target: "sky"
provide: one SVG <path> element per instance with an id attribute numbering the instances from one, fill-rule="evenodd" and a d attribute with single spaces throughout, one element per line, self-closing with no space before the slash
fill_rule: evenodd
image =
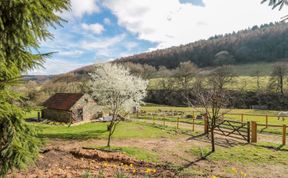
<path id="1" fill-rule="evenodd" d="M 163 48 L 185 44 L 210 37 L 219 34 L 232 33 L 232 32 L 267 23 L 278 21 L 287 14 L 287 9 L 283 9 L 279 11 L 268 6 L 268 4 L 261 4 L 261 0 L 71 0 L 71 10 L 57 13 L 68 22 L 63 23 L 63 27 L 49 28 L 50 32 L 54 35 L 53 39 L 41 43 L 40 52 L 55 52 L 53 56 L 45 61 L 44 68 L 39 68 L 28 72 L 28 74 L 35 75 L 43 75 L 58 74 L 67 72 L 83 66 L 109 61 L 122 57 Z"/>

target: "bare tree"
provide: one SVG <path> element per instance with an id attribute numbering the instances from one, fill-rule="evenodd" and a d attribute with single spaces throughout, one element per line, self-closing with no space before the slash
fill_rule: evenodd
<path id="1" fill-rule="evenodd" d="M 287 74 L 288 70 L 287 69 L 287 63 L 278 63 L 274 65 L 273 70 L 271 74 L 269 85 L 269 89 L 278 92 L 283 95 L 284 95 L 284 84 L 285 78 Z"/>
<path id="2" fill-rule="evenodd" d="M 175 77 L 180 84 L 181 89 L 187 90 L 188 88 L 189 90 L 190 83 L 193 77 L 195 77 L 195 73 L 196 74 L 198 69 L 197 68 L 194 64 L 189 61 L 185 61 L 187 62 L 181 62 L 177 68 L 176 67 Z"/>
<path id="3" fill-rule="evenodd" d="M 234 75 L 232 72 L 231 67 L 227 66 L 223 66 L 216 69 L 209 75 L 208 75 L 206 79 L 207 85 L 205 86 L 203 81 L 196 81 L 194 84 L 193 91 L 198 100 L 199 103 L 205 110 L 209 125 L 211 136 L 211 142 L 212 152 L 216 151 L 215 150 L 215 147 L 214 130 L 217 123 L 221 118 L 222 116 L 221 110 L 227 107 L 229 103 L 230 100 L 229 93 L 226 88 L 228 84 L 232 82 Z"/>
<path id="4" fill-rule="evenodd" d="M 131 75 L 129 71 L 125 67 L 115 64 L 107 63 L 105 64 L 101 64 L 95 65 L 95 71 L 90 74 L 91 78 L 90 85 L 92 96 L 96 99 L 97 103 L 105 107 L 112 112 L 112 119 L 108 127 L 109 132 L 108 137 L 107 147 L 110 147 L 111 138 L 116 129 L 117 126 L 121 120 L 119 120 L 119 114 L 131 111 L 133 107 L 139 107 L 142 99 L 146 96 L 147 81 L 144 80 L 136 76 Z"/>

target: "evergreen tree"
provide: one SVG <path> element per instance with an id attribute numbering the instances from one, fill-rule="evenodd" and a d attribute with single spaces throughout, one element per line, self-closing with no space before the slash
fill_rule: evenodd
<path id="1" fill-rule="evenodd" d="M 273 8 L 273 9 L 277 7 L 279 7 L 280 11 L 282 9 L 284 5 L 288 5 L 288 4 L 287 0 L 262 0 L 262 4 L 263 3 L 268 1 L 269 2 L 269 6 L 272 6 Z"/>
<path id="2" fill-rule="evenodd" d="M 63 21 L 56 13 L 69 9 L 69 0 L 1 0 L 0 3 L 0 176 L 6 175 L 8 171 L 14 168 L 20 169 L 33 162 L 39 151 L 39 146 L 40 142 L 35 136 L 35 129 L 23 122 L 24 109 L 20 105 L 22 99 L 21 95 L 11 90 L 12 86 L 17 84 L 21 78 L 21 74 L 42 64 L 43 60 L 47 57 L 48 54 L 32 53 L 38 49 L 40 42 L 53 36 L 48 31 L 48 26 L 53 26 L 60 25 Z"/>

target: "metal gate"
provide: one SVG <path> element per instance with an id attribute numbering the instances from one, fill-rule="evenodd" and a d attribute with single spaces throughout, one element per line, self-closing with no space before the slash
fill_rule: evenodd
<path id="1" fill-rule="evenodd" d="M 217 134 L 229 137 L 236 139 L 244 140 L 250 143 L 250 122 L 244 123 L 235 121 L 227 120 L 223 120 L 215 125 L 214 132 L 216 134 Z M 209 129 L 210 131 L 211 127 L 211 125 Z M 209 123 L 208 125 L 210 125 Z"/>

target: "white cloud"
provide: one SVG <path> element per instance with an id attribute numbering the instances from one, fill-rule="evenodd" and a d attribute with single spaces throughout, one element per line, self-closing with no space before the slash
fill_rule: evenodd
<path id="1" fill-rule="evenodd" d="M 126 48 L 130 50 L 137 47 L 138 45 L 138 43 L 131 41 L 126 43 L 125 42 L 125 46 L 128 47 Z"/>
<path id="2" fill-rule="evenodd" d="M 86 66 L 92 64 L 90 63 L 82 63 L 72 62 L 68 60 L 62 59 L 48 59 L 44 64 L 44 68 L 39 68 L 28 72 L 29 75 L 51 75 L 65 73 L 81 67 Z"/>
<path id="3" fill-rule="evenodd" d="M 104 0 L 104 5 L 110 9 L 117 16 L 119 25 L 124 27 L 131 32 L 138 34 L 139 38 L 153 42 L 158 42 L 159 44 L 157 48 L 163 48 L 176 45 L 184 44 L 201 39 L 205 39 L 216 34 L 228 33 L 269 22 L 279 21 L 281 17 L 285 15 L 284 11 L 271 10 L 266 3 L 261 5 L 261 0 L 203 0 L 205 7 L 196 6 L 189 3 L 181 4 L 179 0 L 125 0 Z"/>
<path id="4" fill-rule="evenodd" d="M 83 51 L 79 50 L 71 50 L 67 51 L 60 51 L 59 54 L 60 56 L 69 57 L 74 57 L 79 56 L 84 53 Z"/>
<path id="5" fill-rule="evenodd" d="M 72 14 L 76 17 L 81 17 L 86 14 L 90 15 L 94 13 L 98 13 L 100 10 L 96 2 L 98 0 L 71 0 L 71 2 Z"/>
<path id="6" fill-rule="evenodd" d="M 111 25 L 111 20 L 108 18 L 104 18 L 104 22 L 103 20 L 104 24 L 109 25 Z"/>
<path id="7" fill-rule="evenodd" d="M 89 32 L 91 32 L 98 35 L 102 33 L 104 30 L 104 28 L 101 24 L 97 23 L 93 24 L 89 24 L 83 23 L 81 26 L 83 29 Z"/>
<path id="8" fill-rule="evenodd" d="M 100 50 L 108 49 L 108 48 L 113 46 L 125 39 L 125 34 L 122 34 L 111 38 L 103 39 L 98 39 L 98 41 L 92 40 L 94 41 L 86 41 L 82 42 L 81 47 L 82 49 L 91 50 L 98 50 L 102 49 Z"/>

